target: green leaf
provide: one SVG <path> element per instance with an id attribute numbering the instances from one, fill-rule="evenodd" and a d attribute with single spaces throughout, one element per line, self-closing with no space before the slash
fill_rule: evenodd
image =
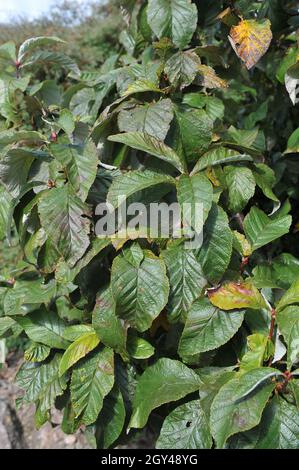
<path id="1" fill-rule="evenodd" d="M 168 79 L 173 86 L 178 87 L 182 90 L 184 88 L 190 85 L 194 80 L 198 72 L 198 68 L 201 63 L 199 58 L 194 52 L 186 51 L 179 51 L 168 59 L 165 64 L 165 72 L 167 75 Z"/>
<path id="2" fill-rule="evenodd" d="M 64 54 L 56 52 L 52 52 L 45 50 L 35 51 L 26 58 L 25 62 L 21 65 L 21 69 L 27 68 L 37 64 L 43 64 L 55 66 L 71 71 L 76 76 L 80 75 L 80 71 L 76 63 L 70 58 Z"/>
<path id="3" fill-rule="evenodd" d="M 199 376 L 202 383 L 199 390 L 200 396 L 200 400 L 201 406 L 205 413 L 208 418 L 210 417 L 211 404 L 216 396 L 223 385 L 235 377 L 234 366 L 229 367 L 202 367 L 196 370 Z"/>
<path id="4" fill-rule="evenodd" d="M 291 366 L 299 362 L 299 343 L 298 339 L 299 335 L 299 310 L 298 306 L 286 306 L 285 308 L 277 310 L 276 318 L 279 329 L 284 338 L 285 341 L 288 348 L 287 351 L 287 365 L 290 370 Z"/>
<path id="5" fill-rule="evenodd" d="M 269 374 L 276 371 L 275 369 L 267 368 L 258 368 L 247 373 L 224 384 L 213 401 L 211 409 L 210 424 L 212 434 L 215 439 L 218 448 L 223 448 L 228 438 L 236 433 L 248 430 L 259 424 L 265 406 L 275 386 L 269 379 Z M 246 398 L 242 399 L 260 380 L 264 381 L 261 388 L 255 390 Z"/>
<path id="6" fill-rule="evenodd" d="M 213 123 L 212 121 L 204 110 L 179 108 L 176 112 L 176 116 L 180 133 L 179 135 L 183 151 L 189 161 L 197 158 L 198 154 L 207 150 L 211 142 Z"/>
<path id="7" fill-rule="evenodd" d="M 200 400 L 195 400 L 186 403 L 174 409 L 166 418 L 163 423 L 156 445 L 156 449 L 210 449 L 212 446 L 212 438 L 209 429 L 209 425 L 206 417 L 201 407 Z"/>
<path id="8" fill-rule="evenodd" d="M 24 387 L 34 403 L 33 418 L 38 428 L 52 420 L 54 407 L 63 412 L 62 430 L 67 433 L 83 432 L 95 447 L 108 448 L 134 444 L 134 430 L 126 434 L 127 427 L 151 426 L 159 437 L 156 448 L 263 448 L 298 447 L 299 368 L 299 259 L 296 238 L 298 230 L 299 133 L 296 125 L 297 110 L 290 107 L 299 101 L 299 50 L 296 40 L 297 16 L 292 16 L 282 0 L 224 2 L 192 0 L 112 0 L 123 5 L 121 19 L 114 7 L 101 24 L 90 54 L 90 38 L 86 29 L 83 61 L 74 34 L 72 48 L 83 65 L 93 59 L 89 70 L 81 72 L 73 59 L 60 52 L 61 42 L 58 38 L 37 37 L 24 42 L 17 56 L 13 41 L 0 46 L 0 349 L 5 347 L 4 354 L 24 343 Z M 271 39 L 270 20 L 276 37 L 267 56 L 248 74 L 266 50 Z M 244 64 L 235 57 L 224 29 L 229 28 L 230 42 Z M 126 27 L 119 39 L 116 34 L 122 21 Z"/>
<path id="9" fill-rule="evenodd" d="M 57 249 L 63 256 L 66 261 L 73 265 L 82 257 L 89 245 L 89 223 L 88 219 L 82 216 L 87 213 L 87 208 L 75 193 L 69 183 L 64 186 L 59 188 L 54 188 L 45 193 L 39 202 L 38 207 L 42 225 L 50 239 Z"/>
<path id="10" fill-rule="evenodd" d="M 79 87 L 79 88 L 70 96 L 69 106 L 72 113 L 77 119 L 84 119 L 84 116 L 91 120 L 91 116 L 93 112 L 92 106 L 96 104 L 96 93 L 94 89 L 89 87 L 88 88 L 83 85 Z M 95 119 L 97 110 L 92 117 Z"/>
<path id="11" fill-rule="evenodd" d="M 236 149 L 247 154 L 252 155 L 253 158 L 260 157 L 262 153 L 266 150 L 266 145 L 264 133 L 257 128 L 253 129 L 238 129 L 231 125 L 224 136 L 225 140 L 222 144 L 230 148 Z M 238 89 L 241 85 L 239 81 L 237 85 Z"/>
<path id="12" fill-rule="evenodd" d="M 127 348 L 129 355 L 135 359 L 146 359 L 150 357 L 155 353 L 155 349 L 154 348 L 149 342 L 142 338 L 134 334 L 130 334 L 128 338 Z"/>
<path id="13" fill-rule="evenodd" d="M 230 440 L 229 447 L 234 448 L 274 449 L 297 449 L 299 444 L 299 438 L 298 411 L 295 406 L 289 403 L 283 397 L 275 396 L 266 407 L 263 414 L 262 419 L 259 425 L 251 430 L 235 436 Z"/>
<path id="14" fill-rule="evenodd" d="M 130 84 L 127 89 L 122 92 L 121 95 L 122 98 L 125 98 L 136 93 L 141 93 L 149 91 L 149 92 L 162 93 L 164 91 L 160 89 L 157 84 L 149 80 L 143 79 L 141 78 Z"/>
<path id="15" fill-rule="evenodd" d="M 25 350 L 24 355 L 24 359 L 28 362 L 41 362 L 45 360 L 49 355 L 51 350 L 50 347 L 43 344 L 37 343 L 31 343 L 31 344 L 28 349 Z"/>
<path id="16" fill-rule="evenodd" d="M 75 418 L 75 415 L 70 398 L 67 402 L 63 412 L 63 417 L 62 421 L 61 426 L 62 431 L 67 434 L 75 434 L 78 429 L 80 425 L 80 420 Z"/>
<path id="17" fill-rule="evenodd" d="M 162 252 L 162 256 L 165 262 L 169 279 L 170 287 L 170 293 L 167 307 L 169 320 L 174 322 L 185 319 L 187 313 L 192 303 L 201 293 L 207 282 L 203 274 L 201 265 L 196 258 L 193 251 L 185 248 L 183 244 L 176 244 L 174 243 L 169 245 L 167 249 Z"/>
<path id="18" fill-rule="evenodd" d="M 35 145 L 40 144 L 46 141 L 45 137 L 40 133 L 36 131 L 27 131 L 25 130 L 21 131 L 11 130 L 0 132 L 0 146 L 5 146 L 10 144 L 22 142 L 23 143 Z M 22 149 L 13 149 L 18 151 Z"/>
<path id="19" fill-rule="evenodd" d="M 294 397 L 297 408 L 298 411 L 299 409 L 299 385 L 298 380 L 292 380 L 290 384 L 289 384 L 293 397 Z M 294 370 L 292 373 L 293 377 L 294 375 Z M 299 375 L 298 372 L 297 375 Z"/>
<path id="20" fill-rule="evenodd" d="M 31 363 L 24 363 L 18 372 L 16 378 L 16 384 L 25 391 L 24 395 L 22 398 L 24 402 L 29 403 L 41 400 L 40 407 L 42 412 L 49 410 L 54 403 L 56 397 L 62 395 L 67 386 L 66 376 L 60 377 L 58 373 L 58 369 L 61 355 L 57 353 L 51 361 L 43 364 Z"/>
<path id="21" fill-rule="evenodd" d="M 240 363 L 239 373 L 242 374 L 251 370 L 258 368 L 262 366 L 264 361 L 265 360 L 269 359 L 269 338 L 265 335 L 258 333 L 248 336 L 247 339 L 248 351 L 244 354 Z"/>
<path id="22" fill-rule="evenodd" d="M 3 159 L 0 160 L 0 181 L 10 195 L 15 198 L 19 196 L 27 181 L 29 171 L 31 166 L 34 159 L 34 154 L 30 150 L 26 150 L 19 148 L 15 149 L 12 149 L 7 152 Z"/>
<path id="23" fill-rule="evenodd" d="M 201 174 L 197 174 L 190 177 L 189 175 L 183 175 L 179 178 L 177 186 L 177 195 L 179 203 L 181 207 L 184 222 L 194 229 L 196 233 L 200 234 L 212 206 L 213 198 L 213 186 L 205 175 Z"/>
<path id="24" fill-rule="evenodd" d="M 43 411 L 42 411 L 39 402 L 36 406 L 36 408 L 34 418 L 34 423 L 37 430 L 38 430 L 46 423 L 51 419 L 49 410 Z"/>
<path id="25" fill-rule="evenodd" d="M 291 66 L 295 65 L 297 61 L 298 51 L 297 47 L 290 47 L 283 58 L 280 62 L 279 66 L 276 73 L 276 77 L 279 81 L 280 83 L 284 84 L 285 80 L 285 75 L 287 71 Z"/>
<path id="26" fill-rule="evenodd" d="M 9 222 L 12 203 L 12 197 L 9 193 L 4 187 L 0 185 L 0 240 L 2 240 L 5 236 L 7 232 Z"/>
<path id="27" fill-rule="evenodd" d="M 249 155 L 243 154 L 235 150 L 233 150 L 223 147 L 219 147 L 212 149 L 207 152 L 201 156 L 191 173 L 194 174 L 209 167 L 212 167 L 217 165 L 238 162 L 249 161 L 253 161 L 253 158 Z"/>
<path id="28" fill-rule="evenodd" d="M 12 40 L 0 45 L 0 59 L 8 60 L 13 62 L 16 61 L 16 47 L 14 42 Z"/>
<path id="29" fill-rule="evenodd" d="M 180 362 L 166 358 L 161 358 L 153 365 L 147 368 L 138 381 L 135 395 L 133 403 L 133 412 L 129 426 L 131 428 L 140 428 L 144 427 L 152 410 L 160 406 L 165 403 L 176 401 L 199 389 L 200 384 L 200 380 L 196 373 Z"/>
<path id="30" fill-rule="evenodd" d="M 214 121 L 217 119 L 222 119 L 224 115 L 225 109 L 224 103 L 219 98 L 212 96 L 206 95 L 203 93 L 186 93 L 183 98 L 183 103 L 191 107 L 201 109 L 205 107 L 207 113 L 210 118 Z"/>
<path id="31" fill-rule="evenodd" d="M 63 109 L 61 112 L 57 121 L 57 125 L 67 134 L 70 135 L 74 132 L 75 128 L 75 121 L 73 116 L 71 112 L 67 109 Z"/>
<path id="32" fill-rule="evenodd" d="M 262 264 L 253 268 L 252 272 L 253 276 L 253 281 L 256 287 L 261 288 L 268 288 L 266 287 L 273 288 L 278 287 L 277 282 L 272 274 L 272 270 L 270 266 L 267 264 Z"/>
<path id="33" fill-rule="evenodd" d="M 123 30 L 120 35 L 119 38 L 120 41 L 123 46 L 128 54 L 133 55 L 136 45 L 136 40 L 128 30 Z"/>
<path id="34" fill-rule="evenodd" d="M 287 357 L 288 355 L 287 366 L 290 370 L 292 366 L 299 363 L 299 339 L 298 341 L 299 335 L 299 321 L 298 321 L 294 323 L 294 324 L 289 337 L 288 346 L 288 350 Z"/>
<path id="35" fill-rule="evenodd" d="M 84 324 L 79 324 L 77 325 L 72 325 L 65 328 L 63 334 L 64 338 L 68 341 L 74 342 L 85 334 L 94 332 L 94 328 L 90 325 Z"/>
<path id="36" fill-rule="evenodd" d="M 269 243 L 279 238 L 288 233 L 292 221 L 292 217 L 288 215 L 277 218 L 272 219 L 269 217 L 261 210 L 256 207 L 252 207 L 249 213 L 244 220 L 244 229 L 246 237 L 250 242 L 254 251 Z"/>
<path id="37" fill-rule="evenodd" d="M 232 338 L 242 325 L 244 318 L 244 311 L 240 310 L 235 310 L 229 313 L 213 306 L 208 299 L 204 298 L 195 301 L 192 305 L 188 313 L 183 332 L 180 340 L 178 352 L 182 358 L 215 349 L 226 343 Z"/>
<path id="38" fill-rule="evenodd" d="M 260 188 L 263 192 L 266 197 L 275 202 L 279 201 L 275 194 L 273 193 L 272 189 L 276 182 L 276 179 L 274 171 L 266 165 L 261 163 L 257 163 L 259 164 L 255 164 L 255 168 L 253 173 L 256 183 Z"/>
<path id="39" fill-rule="evenodd" d="M 112 265 L 111 282 L 112 293 L 116 302 L 116 314 L 121 318 L 128 321 L 131 326 L 142 332 L 149 328 L 154 320 L 160 313 L 165 306 L 167 302 L 169 291 L 169 285 L 166 273 L 166 268 L 163 260 L 156 257 L 149 251 L 144 251 L 144 258 L 138 267 L 129 261 L 126 256 L 127 249 L 120 255 L 115 258 Z"/>
<path id="40" fill-rule="evenodd" d="M 279 287 L 283 289 L 288 289 L 291 285 L 295 279 L 299 277 L 299 260 L 290 254 L 288 253 L 283 253 L 275 258 L 271 260 L 271 262 L 261 264 L 257 266 L 253 269 L 254 278 L 254 282 L 257 287 Z"/>
<path id="41" fill-rule="evenodd" d="M 24 42 L 21 45 L 19 49 L 18 56 L 18 62 L 22 62 L 25 56 L 26 55 L 31 52 L 36 48 L 40 48 L 44 49 L 45 46 L 49 46 L 54 45 L 61 43 L 65 43 L 66 42 L 57 37 L 46 36 L 42 36 L 40 37 L 36 37 L 28 39 Z"/>
<path id="42" fill-rule="evenodd" d="M 63 337 L 65 326 L 64 322 L 53 312 L 44 309 L 40 309 L 24 316 L 20 316 L 14 317 L 15 321 L 24 329 L 28 337 L 33 341 L 51 347 L 49 348 L 65 349 L 69 346 L 69 342 Z"/>
<path id="43" fill-rule="evenodd" d="M 123 198 L 127 199 L 134 194 L 149 188 L 155 191 L 155 186 L 160 185 L 165 185 L 170 188 L 176 185 L 175 179 L 168 175 L 148 170 L 135 170 L 119 176 L 114 179 L 109 189 L 107 197 L 107 201 L 115 208 L 119 207 L 123 201 Z"/>
<path id="44" fill-rule="evenodd" d="M 5 334 L 16 324 L 15 320 L 9 317 L 0 317 L 0 338 L 4 337 Z"/>
<path id="45" fill-rule="evenodd" d="M 299 128 L 297 128 L 291 135 L 288 140 L 286 154 L 289 153 L 295 153 L 299 152 Z"/>
<path id="46" fill-rule="evenodd" d="M 129 133 L 120 134 L 109 136 L 108 140 L 121 143 L 138 150 L 145 152 L 158 158 L 170 164 L 176 168 L 183 174 L 185 170 L 185 164 L 176 153 L 174 150 L 159 140 L 145 133 L 139 132 L 127 132 Z"/>
<path id="47" fill-rule="evenodd" d="M 53 144 L 50 146 L 50 150 L 55 159 L 60 163 L 68 179 L 69 183 L 82 201 L 85 201 L 91 186 L 96 178 L 98 159 L 96 147 L 90 140 L 83 146 L 60 144 Z"/>
<path id="48" fill-rule="evenodd" d="M 62 375 L 71 367 L 82 358 L 86 356 L 90 352 L 97 347 L 100 341 L 94 331 L 89 333 L 85 333 L 70 345 L 62 356 L 59 367 L 59 372 L 60 376 Z"/>
<path id="49" fill-rule="evenodd" d="M 123 255 L 126 260 L 132 265 L 136 268 L 139 268 L 141 263 L 144 259 L 144 253 L 141 247 L 138 243 L 133 243 L 131 246 L 123 251 Z"/>
<path id="50" fill-rule="evenodd" d="M 117 440 L 121 433 L 125 424 L 126 412 L 123 397 L 119 389 L 114 387 L 110 393 L 104 400 L 103 406 L 96 424 L 96 437 L 97 447 L 103 449 L 107 449 Z"/>
<path id="51" fill-rule="evenodd" d="M 274 400 L 275 406 L 273 420 L 272 424 L 268 423 L 266 429 L 264 428 L 265 433 L 261 434 L 261 439 L 258 444 L 257 448 L 295 449 L 298 449 L 299 443 L 298 411 L 296 407 L 290 404 L 280 396 Z"/>
<path id="52" fill-rule="evenodd" d="M 276 318 L 277 323 L 281 332 L 285 338 L 286 342 L 288 339 L 291 333 L 293 327 L 295 323 L 299 321 L 299 307 L 294 305 L 295 306 L 288 306 L 281 310 L 277 311 Z"/>
<path id="53" fill-rule="evenodd" d="M 139 131 L 152 136 L 162 141 L 165 139 L 170 126 L 170 124 L 173 118 L 173 105 L 170 99 L 162 99 L 156 103 L 152 103 L 141 105 L 132 105 L 126 109 L 121 110 L 118 116 L 118 127 L 121 132 L 132 132 Z"/>
<path id="54" fill-rule="evenodd" d="M 226 183 L 228 190 L 228 204 L 229 208 L 233 213 L 237 212 L 242 211 L 247 204 L 250 199 L 254 196 L 255 190 L 255 179 L 252 172 L 249 168 L 229 165 L 224 168 L 224 174 Z"/>
<path id="55" fill-rule="evenodd" d="M 113 386 L 114 382 L 114 358 L 113 351 L 109 348 L 105 348 L 81 361 L 73 370 L 70 389 L 71 393 L 71 398 L 76 417 L 80 417 L 80 421 L 87 425 L 91 424 L 95 422 L 102 408 L 104 397 L 109 393 Z"/>
<path id="56" fill-rule="evenodd" d="M 259 291 L 253 284 L 249 278 L 249 280 L 234 282 L 227 282 L 223 284 L 218 288 L 209 290 L 208 295 L 211 303 L 221 309 L 228 310 L 232 310 L 238 308 L 247 308 L 259 310 L 268 306 L 264 298 Z"/>
<path id="57" fill-rule="evenodd" d="M 96 304 L 92 316 L 92 323 L 97 335 L 103 344 L 113 349 L 118 353 L 122 353 L 126 350 L 127 328 L 116 314 L 116 305 L 110 286 L 97 296 Z"/>
<path id="58" fill-rule="evenodd" d="M 268 110 L 268 100 L 266 100 L 259 106 L 258 106 L 256 110 L 252 112 L 247 116 L 246 117 L 244 123 L 245 128 L 249 130 L 254 129 L 257 123 L 262 121 L 267 118 Z"/>
<path id="59" fill-rule="evenodd" d="M 277 305 L 277 311 L 278 311 L 289 305 L 294 304 L 299 302 L 299 278 L 295 280 L 294 280 L 291 286 L 290 287 L 283 296 L 282 296 Z"/>
<path id="60" fill-rule="evenodd" d="M 147 4 L 146 4 L 141 7 L 139 18 L 139 28 L 141 33 L 143 37 L 147 42 L 151 42 L 152 38 L 152 32 L 147 20 Z"/>
<path id="61" fill-rule="evenodd" d="M 213 204 L 203 232 L 203 243 L 198 256 L 199 261 L 201 264 L 205 275 L 211 282 L 215 283 L 220 280 L 227 268 L 231 258 L 232 250 L 232 233 L 229 227 L 227 215 L 220 207 L 215 204 Z"/>
<path id="62" fill-rule="evenodd" d="M 184 48 L 190 41 L 195 31 L 197 23 L 197 8 L 195 4 L 192 4 L 190 0 L 149 0 L 148 4 L 147 15 L 148 23 L 154 33 L 159 39 L 163 37 L 169 37 L 177 47 Z"/>
<path id="63" fill-rule="evenodd" d="M 56 294 L 56 285 L 53 280 L 46 284 L 42 279 L 36 279 L 34 280 L 16 280 L 12 289 L 8 289 L 4 299 L 4 310 L 7 315 L 25 315 L 29 312 L 35 310 L 43 303 L 48 303 Z"/>
<path id="64" fill-rule="evenodd" d="M 57 83 L 53 80 L 46 80 L 31 87 L 29 92 L 30 96 L 34 96 L 38 99 L 45 105 L 48 107 L 55 106 L 60 106 L 62 98 L 61 90 Z"/>

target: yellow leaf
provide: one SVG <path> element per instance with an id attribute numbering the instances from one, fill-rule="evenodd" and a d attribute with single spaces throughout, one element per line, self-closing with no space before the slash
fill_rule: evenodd
<path id="1" fill-rule="evenodd" d="M 212 304 L 221 309 L 226 310 L 239 309 L 244 308 L 259 309 L 267 307 L 265 300 L 257 288 L 252 283 L 249 279 L 242 282 L 228 282 L 216 289 L 208 289 L 208 295 Z"/>
<path id="2" fill-rule="evenodd" d="M 242 20 L 239 24 L 231 28 L 229 39 L 233 48 L 238 56 L 246 65 L 247 69 L 251 69 L 260 59 L 264 55 L 268 49 L 272 39 L 271 24 L 269 20 L 263 20 L 259 21 L 253 20 Z"/>
<path id="3" fill-rule="evenodd" d="M 212 67 L 205 65 L 199 65 L 198 68 L 199 75 L 197 79 L 200 85 L 210 89 L 215 88 L 226 88 L 228 87 L 228 83 L 224 80 L 217 76 L 216 72 L 215 71 Z"/>
<path id="4" fill-rule="evenodd" d="M 243 355 L 237 375 L 240 376 L 247 372 L 256 368 L 262 367 L 265 360 L 268 360 L 273 353 L 274 346 L 267 336 L 260 333 L 256 333 L 247 337 L 248 351 Z"/>
<path id="5" fill-rule="evenodd" d="M 249 242 L 244 235 L 240 233 L 237 231 L 233 231 L 234 239 L 233 238 L 234 246 L 237 250 L 242 256 L 247 257 L 251 256 L 252 252 L 252 248 Z"/>
<path id="6" fill-rule="evenodd" d="M 220 19 L 221 20 L 226 17 L 226 16 L 231 14 L 232 11 L 230 7 L 227 7 L 226 9 L 219 13 L 216 17 L 216 19 Z"/>
<path id="7" fill-rule="evenodd" d="M 221 184 L 217 178 L 216 174 L 215 173 L 214 168 L 210 167 L 208 167 L 205 172 L 207 176 L 212 183 L 215 187 L 219 187 Z"/>
<path id="8" fill-rule="evenodd" d="M 86 333 L 81 336 L 76 340 L 67 348 L 62 357 L 59 366 L 59 375 L 62 376 L 68 369 L 82 358 L 84 357 L 90 352 L 97 347 L 100 342 L 100 340 L 93 330 L 92 332 Z"/>

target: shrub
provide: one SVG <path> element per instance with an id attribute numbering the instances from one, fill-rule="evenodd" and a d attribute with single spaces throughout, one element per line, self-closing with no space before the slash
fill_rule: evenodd
<path id="1" fill-rule="evenodd" d="M 66 41 L 64 48 L 64 52 L 71 56 L 78 64 L 81 67 L 92 69 L 102 64 L 107 57 L 117 52 L 121 49 L 121 45 L 118 40 L 118 31 L 124 28 L 124 21 L 122 15 L 119 14 L 119 0 L 109 0 L 109 2 L 86 0 L 84 2 L 73 0 L 58 0 L 55 2 L 51 3 L 51 8 L 49 12 L 32 20 L 21 16 L 12 17 L 8 23 L 0 23 L 0 43 L 9 41 L 12 37 L 18 46 L 29 37 L 34 36 L 58 36 Z M 59 75 L 59 70 L 56 70 L 56 75 Z M 51 67 L 47 71 L 48 75 L 51 69 Z"/>
<path id="2" fill-rule="evenodd" d="M 298 207 L 298 130 L 294 127 L 297 118 L 298 50 L 295 30 L 298 17 L 293 15 L 292 2 L 153 0 L 134 2 L 123 12 L 129 28 L 120 37 L 125 53 L 111 56 L 99 71 L 81 72 L 73 61 L 50 46 L 59 44 L 58 38 L 34 38 L 25 42 L 16 54 L 13 43 L 0 46 L 2 96 L 0 146 L 0 233 L 10 235 L 13 216 L 25 262 L 9 281 L 1 278 L 4 315 L 0 319 L 1 336 L 23 334 L 31 340 L 16 381 L 24 390 L 22 403 L 36 403 L 35 421 L 38 428 L 50 419 L 53 406 L 64 410 L 62 428 L 67 434 L 83 428 L 95 445 L 106 448 L 133 438 L 135 430 L 148 426 L 157 438 L 156 448 L 297 448 L 299 443 L 298 393 L 299 267 L 296 218 Z M 142 203 L 146 210 L 153 203 L 186 205 L 179 237 L 173 237 L 174 227 L 166 240 L 160 230 L 149 232 L 140 212 L 138 233 L 132 231 L 132 218 L 105 237 L 98 232 L 108 214 L 100 213 L 98 205 L 107 202 L 119 213 L 121 196 L 127 204 Z M 68 70 L 68 82 L 60 85 L 51 80 L 38 81 L 33 72 L 39 62 Z M 186 248 L 186 238 L 203 233 L 203 244 Z M 195 210 L 198 204 L 203 210 L 200 218 Z"/>

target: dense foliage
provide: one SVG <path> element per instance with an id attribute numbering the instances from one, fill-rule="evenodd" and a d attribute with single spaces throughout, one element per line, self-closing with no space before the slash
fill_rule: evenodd
<path id="1" fill-rule="evenodd" d="M 57 36 L 66 41 L 63 51 L 77 61 L 79 66 L 88 69 L 96 67 L 112 54 L 120 51 L 122 46 L 118 39 L 119 32 L 125 27 L 125 18 L 120 13 L 121 0 L 109 0 L 109 2 L 100 0 L 54 0 L 51 4 L 51 9 L 45 14 L 34 19 L 21 16 L 12 17 L 7 23 L 0 23 L 0 43 L 5 43 L 13 38 L 17 46 L 30 37 L 41 36 Z M 44 71 L 49 79 L 51 68 L 45 66 Z M 58 78 L 62 72 L 58 68 L 55 72 Z"/>
<path id="2" fill-rule="evenodd" d="M 17 51 L 12 41 L 0 46 L 0 237 L 9 239 L 15 226 L 24 258 L 12 274 L 2 271 L 0 279 L 0 337 L 24 335 L 30 340 L 16 382 L 25 390 L 21 403 L 36 403 L 35 421 L 38 428 L 50 419 L 53 406 L 64 410 L 62 429 L 69 434 L 81 427 L 96 446 L 106 448 L 133 438 L 135 431 L 148 426 L 156 437 L 156 448 L 299 448 L 299 282 L 298 218 L 299 130 L 295 127 L 298 118 L 299 54 L 296 31 L 299 21 L 297 1 L 148 0 L 128 2 L 121 10 L 128 28 L 119 36 L 122 47 L 97 70 L 84 72 L 63 51 L 65 46 L 55 37 L 38 37 L 25 41 Z M 185 249 L 185 240 L 149 235 L 140 226 L 140 235 L 96 237 L 96 205 L 107 200 L 117 210 L 119 196 L 125 196 L 127 202 L 202 203 L 204 208 L 201 224 L 203 242 L 200 248 Z M 42 77 L 41 70 L 55 71 L 63 68 L 68 75 L 64 82 Z M 197 222 L 190 211 L 183 222 L 192 228 Z"/>

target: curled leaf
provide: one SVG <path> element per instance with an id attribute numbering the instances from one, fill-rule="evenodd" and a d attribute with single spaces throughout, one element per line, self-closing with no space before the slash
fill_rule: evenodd
<path id="1" fill-rule="evenodd" d="M 213 68 L 209 66 L 202 64 L 198 66 L 198 70 L 199 74 L 197 78 L 197 83 L 201 84 L 200 85 L 210 89 L 219 88 L 227 88 L 228 86 L 227 82 L 219 77 L 218 76 Z"/>

